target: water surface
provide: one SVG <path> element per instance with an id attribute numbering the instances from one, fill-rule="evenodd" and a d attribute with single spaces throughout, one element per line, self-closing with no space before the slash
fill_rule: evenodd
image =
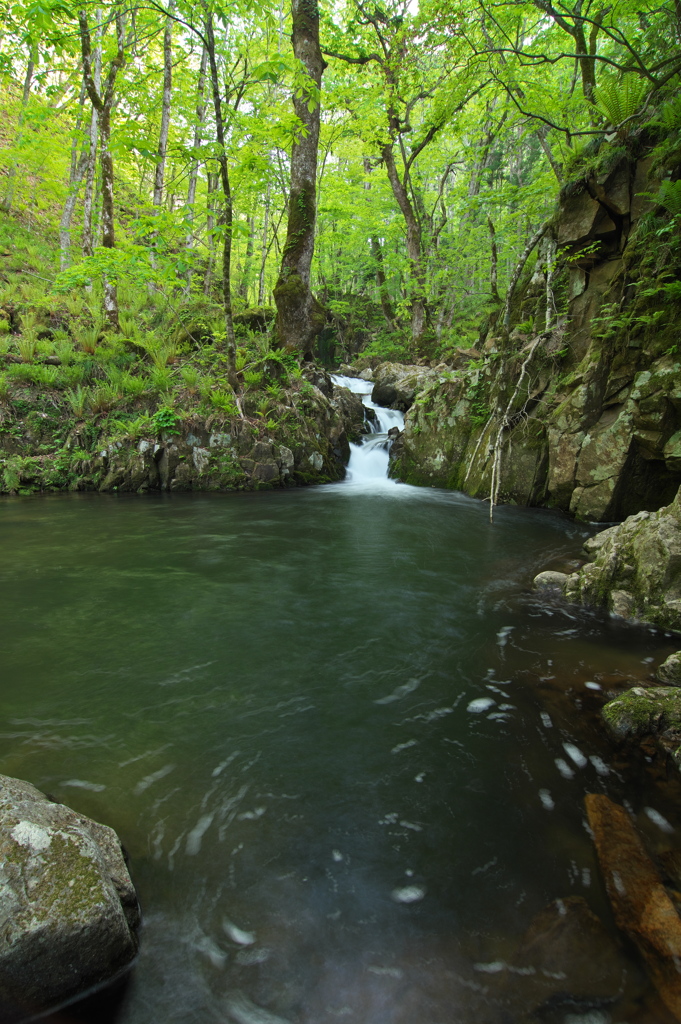
<path id="1" fill-rule="evenodd" d="M 574 560 L 589 529 L 550 512 L 500 507 L 490 528 L 487 505 L 453 493 L 394 485 L 377 493 L 337 485 L 273 493 L 157 497 L 77 495 L 5 500 L 0 507 L 4 539 L 0 560 L 0 620 L 3 624 L 0 771 L 29 780 L 58 799 L 116 828 L 127 847 L 145 916 L 141 955 L 120 1024 L 171 1022 L 430 1024 L 501 1020 L 488 965 L 506 961 L 536 912 L 556 897 L 582 894 L 606 922 L 609 918 L 582 812 L 582 795 L 592 790 L 627 796 L 655 837 L 673 843 L 642 810 L 652 806 L 675 826 L 673 809 L 662 790 L 627 782 L 597 724 L 599 689 L 644 675 L 673 645 L 670 639 L 536 603 L 529 588 L 535 572 Z"/>

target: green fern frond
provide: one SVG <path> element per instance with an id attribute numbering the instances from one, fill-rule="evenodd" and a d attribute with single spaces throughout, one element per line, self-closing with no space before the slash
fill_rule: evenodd
<path id="1" fill-rule="evenodd" d="M 672 131 L 681 127 L 681 94 L 664 104 L 660 111 L 658 120 L 665 129 Z"/>
<path id="2" fill-rule="evenodd" d="M 673 182 L 666 180 L 661 183 L 658 191 L 654 197 L 658 204 L 662 206 L 674 217 L 681 216 L 681 179 Z"/>
<path id="3" fill-rule="evenodd" d="M 650 90 L 649 83 L 630 74 L 620 81 L 613 77 L 605 78 L 595 91 L 595 104 L 598 109 L 612 126 L 617 126 L 637 113 L 642 106 Z"/>

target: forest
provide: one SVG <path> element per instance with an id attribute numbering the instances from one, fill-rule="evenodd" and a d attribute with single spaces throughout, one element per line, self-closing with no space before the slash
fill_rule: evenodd
<path id="1" fill-rule="evenodd" d="M 311 5 L 185 4 L 6 4 L 0 45 L 3 95 L 1 167 L 5 281 L 0 298 L 6 317 L 2 344 L 35 345 L 42 323 L 53 318 L 61 345 L 101 332 L 133 341 L 153 354 L 160 373 L 189 338 L 201 333 L 226 353 L 232 390 L 239 391 L 235 330 L 263 332 L 290 351 L 315 352 L 329 363 L 364 352 L 386 358 L 439 360 L 474 343 L 501 317 L 522 252 L 553 213 L 558 194 L 596 158 L 604 139 L 616 149 L 659 142 L 680 123 L 681 13 L 673 4 L 511 2 L 428 2 L 420 3 Z M 681 209 L 678 182 L 663 180 L 657 201 L 674 217 Z M 302 295 L 292 295 L 290 274 L 302 271 Z M 555 244 L 542 253 L 547 265 L 557 261 Z"/>

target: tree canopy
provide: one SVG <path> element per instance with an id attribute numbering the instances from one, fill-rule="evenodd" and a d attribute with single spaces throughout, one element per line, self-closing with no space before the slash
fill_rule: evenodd
<path id="1" fill-rule="evenodd" d="M 101 289 L 109 328 L 120 329 L 116 290 L 121 283 L 164 294 L 178 307 L 212 296 L 225 303 L 224 343 L 233 354 L 232 313 L 271 303 L 276 284 L 295 246 L 295 210 L 305 219 L 304 202 L 291 194 L 291 158 L 319 128 L 315 207 L 310 223 L 314 245 L 308 284 L 346 354 L 367 343 L 378 353 L 436 357 L 477 339 L 481 325 L 498 316 L 525 246 L 550 216 L 560 190 L 602 144 L 630 146 L 666 118 L 676 126 L 681 116 L 677 95 L 681 70 L 681 13 L 678 4 L 603 0 L 490 2 L 486 0 L 358 0 L 297 6 L 319 17 L 319 42 L 326 67 L 313 74 L 302 49 L 291 46 L 291 11 L 288 4 L 181 0 L 68 4 L 61 0 L 3 3 L 0 54 L 3 114 L 0 155 L 0 206 L 3 212 L 59 237 L 60 254 L 47 269 L 45 286 L 63 293 Z"/>

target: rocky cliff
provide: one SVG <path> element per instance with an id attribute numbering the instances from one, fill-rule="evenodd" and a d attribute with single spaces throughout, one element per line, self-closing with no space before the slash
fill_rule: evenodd
<path id="1" fill-rule="evenodd" d="M 407 414 L 404 433 L 393 454 L 393 474 L 408 482 L 454 488 L 482 498 L 490 495 L 496 458 L 499 502 L 552 506 L 589 521 L 614 521 L 641 510 L 652 511 L 672 500 L 681 482 L 681 354 L 678 350 L 679 276 L 681 269 L 681 235 L 670 214 L 650 197 L 659 182 L 651 156 L 637 158 L 616 142 L 603 144 L 596 158 L 562 192 L 560 206 L 539 248 L 536 264 L 525 273 L 511 311 L 517 326 L 506 339 L 502 328 L 487 339 L 479 357 L 462 369 L 450 369 L 421 388 Z"/>

